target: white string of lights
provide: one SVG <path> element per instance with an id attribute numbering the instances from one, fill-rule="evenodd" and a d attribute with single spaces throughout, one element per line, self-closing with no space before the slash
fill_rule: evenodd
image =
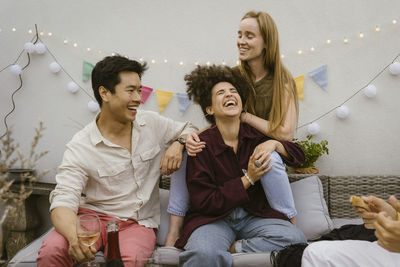
<path id="1" fill-rule="evenodd" d="M 300 48 L 281 54 L 281 58 L 287 58 L 287 55 L 296 55 L 301 56 L 307 54 L 314 54 L 322 48 L 328 46 L 333 47 L 333 45 L 341 43 L 344 45 L 351 45 L 352 41 L 359 40 L 363 40 L 367 38 L 370 31 L 374 32 L 378 36 L 386 29 L 400 29 L 400 24 L 397 18 L 394 18 L 378 25 L 374 26 L 359 32 L 350 34 L 344 34 L 342 39 L 332 39 L 326 38 L 325 40 L 317 42 L 309 48 Z M 172 60 L 165 57 L 162 57 L 158 59 L 154 58 L 147 58 L 143 56 L 138 59 L 141 61 L 146 61 L 152 64 L 172 64 L 181 67 L 188 65 L 193 65 L 206 64 L 204 65 L 219 64 L 226 65 L 228 61 L 222 60 L 219 62 L 213 62 L 209 60 L 204 60 L 204 62 L 197 60 L 193 62 L 187 62 L 184 60 Z M 115 55 L 114 52 L 107 51 L 104 49 L 98 49 L 90 46 L 78 44 L 79 42 L 70 40 L 69 38 L 61 38 L 63 45 L 71 45 L 72 47 L 77 49 L 82 48 L 88 53 L 96 53 L 103 58 L 106 55 Z M 40 37 L 50 38 L 55 36 L 52 31 L 46 32 L 42 31 L 38 33 Z M 26 32 L 29 34 L 34 34 L 34 30 L 30 29 Z M 16 28 L 12 26 L 11 31 L 13 32 L 17 32 Z M 236 63 L 238 65 L 240 61 L 234 60 L 228 60 Z M 0 29 L 0 34 L 6 30 Z"/>

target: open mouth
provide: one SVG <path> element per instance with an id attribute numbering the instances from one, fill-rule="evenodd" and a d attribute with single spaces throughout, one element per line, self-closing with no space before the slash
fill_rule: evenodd
<path id="1" fill-rule="evenodd" d="M 236 106 L 236 102 L 234 100 L 230 100 L 224 103 L 224 107 L 229 107 Z"/>

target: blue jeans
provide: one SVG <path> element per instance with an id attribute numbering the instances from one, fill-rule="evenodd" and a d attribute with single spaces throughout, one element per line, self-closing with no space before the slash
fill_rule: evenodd
<path id="1" fill-rule="evenodd" d="M 249 214 L 239 206 L 229 215 L 224 218 L 199 227 L 191 234 L 185 247 L 185 251 L 180 253 L 179 258 L 180 266 L 205 266 L 209 267 L 214 266 L 219 266 L 224 267 L 232 265 L 232 257 L 230 252 L 228 251 L 232 243 L 236 240 L 235 249 L 236 252 L 268 252 L 281 249 L 292 244 L 305 243 L 306 239 L 303 233 L 289 222 L 284 220 L 276 219 L 267 219 L 254 216 Z"/>
<path id="2" fill-rule="evenodd" d="M 296 216 L 297 212 L 295 207 L 292 193 L 288 178 L 283 161 L 278 153 L 274 151 L 270 156 L 271 160 L 268 166 L 272 164 L 272 168 L 260 178 L 261 182 L 269 204 L 274 209 L 284 214 L 289 218 L 292 218 Z M 168 213 L 180 216 L 185 216 L 189 203 L 189 196 L 186 184 L 186 171 L 187 153 L 185 152 L 183 156 L 183 160 L 180 169 L 175 172 L 171 175 L 170 194 L 168 209 Z"/>

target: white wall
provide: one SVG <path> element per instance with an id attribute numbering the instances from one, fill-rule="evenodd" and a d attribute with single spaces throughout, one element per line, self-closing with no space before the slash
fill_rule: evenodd
<path id="1" fill-rule="evenodd" d="M 137 59 L 142 57 L 149 62 L 150 68 L 143 78 L 143 85 L 176 93 L 185 91 L 183 76 L 194 68 L 194 62 L 219 64 L 224 61 L 229 65 L 235 65 L 237 58 L 235 42 L 237 29 L 240 19 L 245 12 L 251 9 L 267 11 L 274 17 L 280 33 L 281 51 L 285 56 L 284 62 L 294 76 L 305 74 L 324 64 L 328 64 L 328 92 L 324 91 L 306 75 L 304 89 L 304 101 L 300 101 L 299 125 L 309 122 L 342 102 L 365 85 L 400 53 L 400 2 L 393 0 L 314 1 L 310 0 L 217 1 L 159 0 L 138 1 L 128 0 L 110 1 L 80 0 L 58 1 L 2 0 L 0 4 L 0 70 L 14 61 L 26 42 L 34 36 L 28 33 L 36 22 L 45 35 L 41 37 L 56 58 L 72 77 L 91 93 L 90 83 L 81 82 L 82 61 L 96 62 L 106 55 L 116 52 Z M 349 174 L 400 174 L 398 137 L 400 132 L 399 111 L 400 79 L 385 72 L 374 83 L 378 89 L 377 98 L 370 100 L 360 93 L 346 104 L 350 110 L 350 117 L 345 120 L 337 119 L 334 112 L 318 120 L 322 130 L 314 139 L 318 141 L 324 139 L 329 141 L 330 155 L 322 157 L 316 164 L 322 174 L 336 175 Z M 49 149 L 50 153 L 40 162 L 40 168 L 52 170 L 41 181 L 53 182 L 57 166 L 61 161 L 65 145 L 76 131 L 93 119 L 94 115 L 85 106 L 90 99 L 83 91 L 73 96 L 65 88 L 70 79 L 65 73 L 51 74 L 47 65 L 53 61 L 50 53 L 43 55 L 32 55 L 31 63 L 23 74 L 23 88 L 15 94 L 16 109 L 7 121 L 14 128 L 15 138 L 26 151 L 34 128 L 42 119 L 47 127 L 39 149 Z M 11 94 L 18 86 L 18 79 L 7 70 L 0 73 L 0 119 L 11 109 Z M 178 120 L 190 120 L 201 128 L 206 125 L 199 108 L 192 104 L 183 116 L 178 115 L 177 98 L 173 97 L 163 114 Z M 156 98 L 154 93 L 141 108 L 158 111 Z M 306 127 L 298 130 L 296 136 L 303 139 L 307 133 Z M 361 31 L 366 37 L 361 40 L 357 37 Z M 343 37 L 349 38 L 349 44 L 343 44 Z M 305 51 L 302 56 L 296 55 L 299 49 Z M 27 60 L 25 56 L 19 62 L 22 66 Z M 378 25 L 382 30 L 377 34 L 374 29 Z M 67 45 L 62 44 L 65 37 L 70 41 Z M 325 44 L 326 39 L 332 39 L 330 46 Z M 6 129 L 1 122 L 0 134 Z M 72 46 L 73 42 L 79 43 L 77 49 Z M 398 23 L 393 26 L 392 19 L 397 19 Z M 155 59 L 157 64 L 150 64 L 151 59 Z M 179 66 L 180 61 L 184 61 L 184 67 Z M 316 51 L 309 52 L 313 45 Z M 91 52 L 86 51 L 87 46 L 91 48 Z M 10 31 L 15 26 L 16 32 Z"/>

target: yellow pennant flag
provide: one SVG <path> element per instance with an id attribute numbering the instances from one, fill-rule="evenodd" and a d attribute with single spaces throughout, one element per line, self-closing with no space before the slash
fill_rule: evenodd
<path id="1" fill-rule="evenodd" d="M 302 101 L 303 99 L 303 93 L 304 79 L 304 75 L 300 75 L 302 76 L 299 76 L 294 79 L 296 84 L 297 92 L 298 96 Z"/>
<path id="2" fill-rule="evenodd" d="M 160 90 L 156 90 L 156 94 L 158 102 L 158 106 L 159 106 L 160 113 L 162 113 L 169 102 L 173 94 L 174 93 Z"/>

